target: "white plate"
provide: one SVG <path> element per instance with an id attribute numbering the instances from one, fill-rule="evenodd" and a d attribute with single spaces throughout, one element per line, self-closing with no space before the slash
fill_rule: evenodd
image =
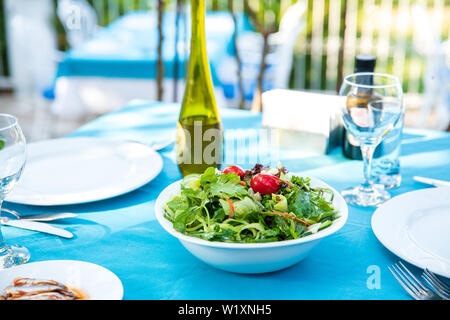
<path id="1" fill-rule="evenodd" d="M 314 234 L 298 239 L 282 241 L 261 243 L 232 243 L 209 241 L 198 238 L 185 235 L 177 231 L 173 228 L 173 224 L 164 217 L 164 213 L 163 205 L 180 191 L 181 180 L 171 184 L 163 190 L 157 199 L 155 205 L 155 214 L 158 221 L 165 230 L 180 241 L 183 245 L 189 251 L 195 256 L 206 263 L 222 270 L 240 273 L 260 273 L 271 272 L 283 269 L 293 265 L 303 260 L 320 241 L 341 229 L 344 225 L 348 216 L 348 208 L 342 196 L 334 189 L 324 182 L 316 178 L 311 178 L 311 186 L 327 188 L 331 189 L 334 193 L 333 206 L 339 211 L 339 218 L 333 221 L 331 226 Z M 303 176 L 300 174 L 294 174 L 298 176 Z"/>
<path id="2" fill-rule="evenodd" d="M 119 278 L 109 270 L 96 264 L 81 261 L 69 260 L 52 260 L 46 261 L 30 263 L 7 269 L 0 270 L 0 293 L 6 287 L 12 283 L 15 278 L 24 277 L 57 281 L 86 293 L 89 300 L 121 300 L 123 296 L 123 287 Z"/>
<path id="3" fill-rule="evenodd" d="M 419 190 L 403 194 L 390 200 L 378 208 L 372 216 L 372 228 L 376 236 L 385 247 L 406 261 L 423 269 L 425 268 L 450 279 L 450 187 L 443 187 Z"/>
<path id="4" fill-rule="evenodd" d="M 132 191 L 146 184 L 158 175 L 162 168 L 163 161 L 158 153 L 148 146 L 139 143 L 98 138 L 68 138 L 49 140 L 33 143 L 28 146 L 27 162 L 23 173 L 17 185 L 7 197 L 7 201 L 17 203 L 33 205 L 62 205 L 83 203 L 106 199 Z"/>

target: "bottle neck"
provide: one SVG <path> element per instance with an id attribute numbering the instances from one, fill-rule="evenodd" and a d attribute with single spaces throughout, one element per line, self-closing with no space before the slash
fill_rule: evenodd
<path id="1" fill-rule="evenodd" d="M 194 57 L 194 59 L 189 59 L 192 60 L 202 61 L 207 59 L 202 59 L 202 56 L 206 58 L 206 50 L 205 27 L 205 0 L 192 0 L 191 3 L 191 26 L 192 30 L 191 39 L 191 57 Z"/>
<path id="2" fill-rule="evenodd" d="M 179 118 L 184 118 L 201 115 L 210 118 L 219 119 L 216 102 L 214 96 L 213 86 L 206 48 L 205 23 L 205 0 L 191 0 L 191 27 L 192 33 L 188 73 L 186 79 L 186 84 L 181 113 Z"/>
<path id="3" fill-rule="evenodd" d="M 196 41 L 200 41 L 205 42 L 205 0 L 195 0 L 191 2 L 191 9 L 192 31 L 192 40 Z"/>
<path id="4" fill-rule="evenodd" d="M 355 78 L 357 84 L 368 86 L 372 86 L 374 84 L 373 77 L 374 76 L 363 75 L 365 76 L 359 76 L 357 74 L 356 79 Z M 357 91 L 358 94 L 367 95 L 372 95 L 373 91 L 373 88 L 359 87 Z M 360 70 L 355 70 L 356 73 L 367 72 L 373 72 L 373 69 L 367 69 L 362 71 Z"/>

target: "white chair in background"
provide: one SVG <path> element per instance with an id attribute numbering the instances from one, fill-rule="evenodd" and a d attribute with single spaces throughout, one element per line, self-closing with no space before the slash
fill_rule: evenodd
<path id="1" fill-rule="evenodd" d="M 91 38 L 100 28 L 98 21 L 97 15 L 93 7 L 85 0 L 58 0 L 57 7 L 57 14 L 66 32 L 68 44 L 73 47 L 83 43 Z"/>
<path id="2" fill-rule="evenodd" d="M 6 0 L 5 5 L 6 30 L 8 45 L 7 47 L 10 72 L 16 95 L 23 97 L 29 97 L 39 91 L 51 84 L 56 70 L 56 66 L 53 60 L 53 54 L 56 49 L 56 36 L 51 22 L 51 18 L 53 14 L 53 0 L 47 0 L 36 1 L 32 0 Z"/>
<path id="3" fill-rule="evenodd" d="M 425 56 L 426 64 L 424 78 L 424 91 L 420 114 L 417 120 L 416 125 L 420 127 L 425 127 L 434 107 L 436 114 L 436 120 L 433 129 L 444 130 L 449 126 L 450 120 L 450 69 L 446 61 L 445 45 L 442 41 L 438 33 L 433 27 L 432 21 L 426 9 L 423 5 L 415 4 L 412 10 L 415 29 L 416 41 L 415 46 L 417 51 L 421 54 Z"/>
<path id="4" fill-rule="evenodd" d="M 300 33 L 306 25 L 306 20 L 302 18 L 306 10 L 306 2 L 302 1 L 299 1 L 288 8 L 280 22 L 279 31 L 270 36 L 269 41 L 270 46 L 274 48 L 270 58 L 275 65 L 273 80 L 273 87 L 279 89 L 284 89 L 289 87 L 289 79 L 292 68 L 296 41 Z"/>

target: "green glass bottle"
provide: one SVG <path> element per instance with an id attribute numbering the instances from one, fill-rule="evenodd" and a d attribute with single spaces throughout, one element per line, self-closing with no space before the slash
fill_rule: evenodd
<path id="1" fill-rule="evenodd" d="M 223 131 L 214 95 L 210 70 L 206 50 L 205 27 L 205 0 L 191 0 L 191 7 L 192 31 L 189 65 L 184 96 L 177 126 L 177 139 L 176 144 L 177 162 L 183 176 L 193 173 L 203 173 L 206 168 L 213 166 L 220 168 L 223 158 Z"/>

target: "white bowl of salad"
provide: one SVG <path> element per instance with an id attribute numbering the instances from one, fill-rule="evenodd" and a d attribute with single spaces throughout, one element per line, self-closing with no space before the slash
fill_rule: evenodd
<path id="1" fill-rule="evenodd" d="M 348 214 L 348 208 L 342 196 L 334 189 L 319 179 L 288 173 L 284 167 L 270 168 L 257 164 L 253 169 L 245 170 L 237 166 L 230 166 L 221 171 L 211 167 L 202 174 L 192 174 L 168 186 L 159 196 L 155 205 L 156 218 L 164 229 L 179 240 L 188 251 L 207 264 L 226 271 L 240 273 L 261 273 L 277 271 L 291 266 L 303 260 L 322 239 L 338 231 L 345 224 Z"/>

